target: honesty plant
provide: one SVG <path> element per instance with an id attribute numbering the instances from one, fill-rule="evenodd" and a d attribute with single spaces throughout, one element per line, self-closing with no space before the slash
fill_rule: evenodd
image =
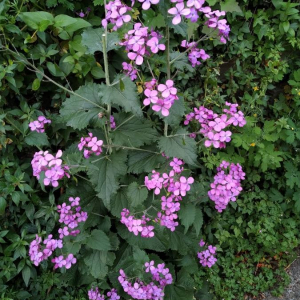
<path id="1" fill-rule="evenodd" d="M 108 274 L 114 288 L 107 293 L 107 299 L 116 300 L 121 298 L 115 289 L 123 288 L 123 295 L 128 298 L 161 300 L 165 297 L 165 287 L 175 281 L 171 274 L 177 268 L 169 269 L 162 262 L 155 267 L 154 262 L 160 258 L 155 254 L 153 259 L 143 249 L 179 251 L 182 255 L 192 255 L 182 265 L 194 260 L 197 251 L 194 246 L 198 242 L 203 220 L 203 215 L 195 195 L 199 178 L 197 152 L 205 147 L 223 148 L 230 142 L 233 133 L 228 127 L 236 129 L 246 124 L 243 112 L 238 110 L 238 104 L 226 103 L 226 107 L 220 115 L 205 104 L 187 113 L 188 104 L 184 100 L 184 91 L 178 88 L 177 71 L 199 67 L 213 56 L 204 51 L 199 44 L 216 35 L 223 44 L 228 40 L 230 29 L 226 21 L 224 11 L 213 10 L 202 0 L 179 1 L 173 0 L 164 7 L 159 0 L 146 0 L 132 1 L 131 8 L 119 0 L 104 3 L 105 15 L 102 19 L 102 29 L 85 29 L 79 40 L 86 52 L 93 55 L 103 53 L 103 67 L 105 79 L 100 83 L 88 83 L 74 92 L 59 85 L 71 95 L 63 103 L 60 111 L 62 119 L 77 132 L 76 151 L 72 145 L 64 154 L 60 149 L 55 156 L 46 151 L 36 152 L 32 161 L 33 175 L 43 180 L 44 185 L 58 188 L 62 178 L 72 176 L 87 181 L 96 201 L 84 202 L 92 213 L 81 212 L 80 197 L 69 198 L 70 204 L 57 205 L 61 226 L 58 230 L 59 240 L 52 239 L 52 234 L 44 242 L 45 246 L 41 246 L 42 239 L 38 235 L 29 248 L 31 259 L 36 266 L 63 246 L 63 239 L 77 237 L 81 244 L 79 248 L 68 246 L 74 253 L 65 253 L 52 259 L 55 269 L 64 267 L 68 269 L 80 258 L 95 280 L 104 280 Z M 229 201 L 234 201 L 242 189 L 240 183 L 245 175 L 240 165 L 222 162 L 208 195 L 219 212 L 225 209 Z M 162 17 L 166 25 L 165 31 L 146 24 L 139 18 L 135 24 L 137 7 L 150 11 L 164 9 Z M 211 31 L 197 40 L 188 40 L 182 28 L 202 19 L 204 25 Z M 134 258 L 134 278 L 127 278 L 126 262 L 114 263 L 120 244 L 119 235 L 122 239 L 121 252 L 129 248 L 125 262 Z M 211 267 L 216 263 L 216 247 L 209 245 L 207 249 L 197 254 L 201 265 Z M 50 120 L 40 118 L 29 124 L 32 131 L 44 132 L 43 125 Z M 89 299 L 102 300 L 106 297 L 100 293 L 97 286 L 88 291 Z M 116 229 L 111 230 L 110 214 L 116 216 Z M 143 263 L 152 280 L 141 272 Z M 82 233 L 77 226 L 82 222 L 87 222 Z M 112 52 L 121 48 L 116 60 Z M 184 237 L 188 239 L 188 246 L 182 247 Z M 118 71 L 125 73 L 114 76 L 116 63 Z M 200 134 L 204 136 L 204 142 L 197 138 Z M 136 93 L 137 84 L 140 96 Z M 122 61 L 127 55 L 128 61 Z M 224 172 L 230 166 L 229 173 Z M 201 240 L 200 247 L 205 245 Z M 121 52 L 127 52 L 122 57 Z"/>

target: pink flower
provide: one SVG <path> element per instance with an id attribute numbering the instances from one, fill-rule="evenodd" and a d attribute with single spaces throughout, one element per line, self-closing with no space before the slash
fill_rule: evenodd
<path id="1" fill-rule="evenodd" d="M 174 87 L 173 86 L 174 83 L 173 80 L 167 80 L 166 83 L 166 85 L 162 84 L 159 84 L 158 87 L 158 92 L 159 90 L 162 94 L 162 97 L 165 98 L 169 97 L 171 93 L 171 95 L 176 95 L 177 93 L 177 89 Z"/>
<path id="2" fill-rule="evenodd" d="M 161 111 L 162 115 L 164 116 L 168 116 L 169 114 L 169 110 L 171 107 L 171 103 L 167 102 L 162 99 L 158 99 L 155 105 L 152 106 L 152 109 L 157 112 Z"/>
<path id="3" fill-rule="evenodd" d="M 163 44 L 159 44 L 159 41 L 157 37 L 152 37 L 149 41 L 148 39 L 147 46 L 149 46 L 152 52 L 152 53 L 156 53 L 160 50 L 165 50 L 165 45 Z"/>
<path id="4" fill-rule="evenodd" d="M 181 21 L 181 16 L 186 16 L 190 14 L 190 9 L 186 8 L 184 8 L 184 3 L 181 2 L 181 3 L 176 4 L 176 7 L 174 7 L 168 10 L 169 13 L 175 16 L 172 21 L 173 24 L 176 25 L 180 23 Z"/>

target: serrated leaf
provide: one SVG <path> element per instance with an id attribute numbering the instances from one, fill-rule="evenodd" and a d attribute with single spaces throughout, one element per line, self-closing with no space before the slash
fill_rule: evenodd
<path id="1" fill-rule="evenodd" d="M 135 207 L 143 204 L 143 202 L 147 199 L 148 193 L 148 192 L 147 188 L 139 186 L 135 181 L 128 186 L 127 192 L 127 196 L 131 207 Z"/>
<path id="2" fill-rule="evenodd" d="M 133 257 L 137 264 L 142 265 L 143 265 L 147 262 L 149 262 L 149 258 L 145 251 L 142 250 L 137 247 L 134 247 L 133 252 Z"/>
<path id="3" fill-rule="evenodd" d="M 196 141 L 188 136 L 188 131 L 181 129 L 176 132 L 177 136 L 163 137 L 160 138 L 158 144 L 161 151 L 165 153 L 166 156 L 172 157 L 176 157 L 182 159 L 187 163 L 193 165 L 197 165 L 197 158 Z"/>
<path id="4" fill-rule="evenodd" d="M 170 18 L 169 20 L 168 18 L 168 23 L 169 27 L 173 29 L 174 31 L 174 33 L 178 34 L 184 37 L 188 36 L 187 35 L 187 33 L 188 25 L 183 21 L 180 23 L 176 25 L 175 26 L 172 22 L 172 18 Z"/>
<path id="5" fill-rule="evenodd" d="M 164 119 L 169 125 L 173 126 L 180 125 L 178 124 L 182 121 L 184 114 L 185 116 L 185 111 L 184 100 L 182 96 L 179 96 L 179 100 L 176 100 L 169 111 L 171 111 L 170 112 L 169 116 L 165 117 Z"/>
<path id="6" fill-rule="evenodd" d="M 163 252 L 167 250 L 167 246 L 168 242 L 165 236 L 157 230 L 155 230 L 155 236 L 151 238 L 147 238 L 147 239 L 140 236 L 136 236 L 131 232 L 129 232 L 127 228 L 123 225 L 119 225 L 121 226 L 118 226 L 118 234 L 124 239 L 131 245 L 133 246 L 137 246 L 141 249 L 145 249 L 154 250 L 158 252 Z"/>
<path id="7" fill-rule="evenodd" d="M 32 131 L 26 136 L 24 140 L 26 144 L 31 146 L 35 146 L 39 147 L 40 146 L 44 146 L 49 145 L 48 138 L 46 134 L 47 133 L 39 133 L 35 131 Z"/>
<path id="8" fill-rule="evenodd" d="M 183 53 L 177 52 L 172 52 L 174 53 L 170 53 L 170 59 L 171 61 L 178 57 L 180 57 L 172 63 L 171 67 L 182 71 L 187 70 L 191 72 L 194 72 L 195 70 L 191 65 L 191 64 L 188 59 L 188 57 L 186 53 L 183 55 Z"/>
<path id="9" fill-rule="evenodd" d="M 226 0 L 223 2 L 221 2 L 221 9 L 222 11 L 231 12 L 237 12 L 241 13 L 242 11 L 236 0 Z"/>
<path id="10" fill-rule="evenodd" d="M 81 129 L 86 128 L 89 124 L 91 120 L 98 119 L 98 114 L 103 111 L 101 108 L 100 94 L 100 85 L 93 83 L 91 83 L 80 87 L 76 92 L 78 96 L 72 95 L 64 101 L 62 108 L 60 109 L 60 113 L 63 118 L 67 123 L 67 125 L 72 127 L 75 129 Z"/>
<path id="11" fill-rule="evenodd" d="M 161 154 L 158 154 L 149 152 L 135 151 L 130 151 L 128 157 L 128 172 L 138 174 L 144 172 L 150 172 L 154 169 L 156 169 L 159 164 L 164 162 L 164 159 Z"/>
<path id="12" fill-rule="evenodd" d="M 85 52 L 89 54 L 93 54 L 97 51 L 99 51 L 103 52 L 102 36 L 104 33 L 104 29 L 102 28 L 92 29 L 94 28 L 87 28 L 82 34 L 82 44 L 86 46 L 87 48 L 87 52 Z M 119 44 L 120 40 L 117 33 L 115 32 L 111 32 L 113 33 L 108 33 L 107 38 L 107 52 L 120 48 Z"/>
<path id="13" fill-rule="evenodd" d="M 127 153 L 123 151 L 121 152 L 116 152 L 111 155 L 100 160 L 95 163 L 93 168 L 88 168 L 88 174 L 93 185 L 94 185 L 99 197 L 103 200 L 104 205 L 110 210 L 110 200 L 112 195 L 115 194 L 118 188 L 118 176 L 126 174 L 127 168 L 125 163 L 126 161 Z"/>
<path id="14" fill-rule="evenodd" d="M 188 290 L 172 285 L 167 285 L 165 289 L 165 295 L 164 300 L 183 300 L 181 299 L 188 300 L 192 300 L 193 298 L 193 290 Z"/>
<path id="15" fill-rule="evenodd" d="M 87 240 L 87 246 L 88 246 L 93 249 L 98 250 L 111 250 L 111 248 L 110 241 L 108 237 L 102 230 L 97 230 L 97 229 L 92 231 L 90 236 Z"/>
<path id="16" fill-rule="evenodd" d="M 203 223 L 203 214 L 201 209 L 197 207 L 196 209 L 195 207 L 195 216 L 193 224 L 193 225 L 195 229 L 197 237 L 198 236 L 202 227 Z"/>
<path id="17" fill-rule="evenodd" d="M 105 278 L 108 272 L 108 266 L 107 266 L 109 262 L 109 255 L 107 251 L 94 251 L 90 254 L 85 256 L 84 261 L 87 266 L 90 273 L 94 278 L 99 279 Z"/>
<path id="18" fill-rule="evenodd" d="M 102 101 L 107 104 L 115 104 L 120 106 L 124 108 L 125 112 L 130 112 L 138 116 L 142 116 L 142 112 L 136 90 L 136 86 L 129 78 L 125 78 L 123 81 L 125 88 L 122 92 L 118 84 L 112 86 L 102 85 L 101 88 L 102 94 L 103 96 Z M 118 80 L 118 78 L 115 79 Z"/>
<path id="19" fill-rule="evenodd" d="M 134 147 L 139 147 L 145 144 L 149 144 L 154 141 L 158 138 L 158 134 L 156 130 L 152 126 L 151 121 L 147 120 L 138 119 L 137 117 L 132 117 L 129 121 L 125 122 L 126 120 L 130 118 L 130 114 L 115 114 L 115 119 L 117 124 L 121 124 L 117 128 L 117 129 L 112 132 L 113 138 L 116 144 Z"/>
<path id="20" fill-rule="evenodd" d="M 166 26 L 164 18 L 161 13 L 157 14 L 151 9 L 147 9 L 149 10 L 143 10 L 143 13 L 142 13 L 144 21 L 144 25 L 152 29 L 158 28 L 162 28 Z"/>
<path id="21" fill-rule="evenodd" d="M 112 196 L 111 203 L 111 213 L 115 216 L 119 218 L 121 217 L 121 212 L 124 208 L 128 208 L 128 201 L 127 196 L 124 190 L 125 189 L 122 189 L 118 191 L 116 195 Z"/>
<path id="22" fill-rule="evenodd" d="M 295 208 L 297 213 L 299 213 L 300 211 L 300 190 L 298 190 L 298 191 L 294 193 L 293 198 L 293 199 L 295 202 Z"/>
<path id="23" fill-rule="evenodd" d="M 181 221 L 181 223 L 185 228 L 185 235 L 189 228 L 194 222 L 196 214 L 195 206 L 193 204 L 189 203 L 188 205 L 182 206 L 178 214 Z"/>

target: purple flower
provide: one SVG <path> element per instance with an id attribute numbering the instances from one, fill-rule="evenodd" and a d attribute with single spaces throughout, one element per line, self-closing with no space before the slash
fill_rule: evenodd
<path id="1" fill-rule="evenodd" d="M 190 9 L 188 8 L 184 8 L 184 3 L 181 2 L 181 3 L 176 4 L 176 7 L 174 7 L 168 10 L 169 13 L 175 16 L 172 21 L 173 24 L 176 25 L 180 23 L 181 21 L 181 16 L 186 16 L 190 14 Z"/>

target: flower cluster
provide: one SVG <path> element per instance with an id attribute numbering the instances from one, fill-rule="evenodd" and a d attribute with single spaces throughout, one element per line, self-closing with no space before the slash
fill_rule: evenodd
<path id="1" fill-rule="evenodd" d="M 81 231 L 77 230 L 73 230 L 78 226 L 78 223 L 86 221 L 87 217 L 87 212 L 80 212 L 81 209 L 79 205 L 80 199 L 79 197 L 74 198 L 70 197 L 69 200 L 71 203 L 71 205 L 67 205 L 66 203 L 57 206 L 60 217 L 59 222 L 63 223 L 67 226 L 58 230 L 59 235 L 59 239 L 53 239 L 53 235 L 51 233 L 43 242 L 44 246 L 42 246 L 42 238 L 37 235 L 35 240 L 30 243 L 29 253 L 31 261 L 37 266 L 44 260 L 51 256 L 54 250 L 58 248 L 61 249 L 63 248 L 63 238 L 66 236 L 71 235 L 75 236 Z M 65 259 L 63 255 L 55 257 L 51 260 L 54 264 L 54 268 L 59 268 L 64 267 L 68 270 L 71 266 L 71 265 L 76 263 L 76 259 L 72 254 L 68 254 Z M 71 212 L 73 208 L 74 212 Z"/>
<path id="2" fill-rule="evenodd" d="M 173 280 L 172 276 L 170 273 L 168 268 L 166 268 L 164 263 L 156 265 L 157 267 L 154 266 L 154 260 L 149 262 L 145 263 L 146 270 L 144 271 L 147 273 L 151 273 L 153 281 L 148 284 L 147 284 L 142 281 L 138 279 L 132 284 L 128 279 L 125 273 L 121 268 L 120 275 L 118 279 L 123 288 L 126 293 L 134 299 L 145 299 L 162 300 L 164 296 L 164 289 L 166 285 L 172 284 Z M 154 281 L 158 282 L 158 286 L 153 282 Z"/>
<path id="3" fill-rule="evenodd" d="M 51 122 L 52 121 L 47 119 L 43 116 L 39 116 L 37 120 L 30 122 L 29 125 L 31 131 L 38 131 L 36 132 L 41 133 L 45 132 L 45 130 L 44 125 L 48 123 L 50 124 Z"/>
<path id="4" fill-rule="evenodd" d="M 148 31 L 148 27 L 142 27 L 142 23 L 135 23 L 134 29 L 129 31 L 125 34 L 124 41 L 119 44 L 124 46 L 128 52 L 128 58 L 133 61 L 135 61 L 135 65 L 141 65 L 144 59 L 144 55 L 150 55 L 150 53 L 156 53 L 160 50 L 165 50 L 165 45 L 159 43 L 160 38 L 161 40 L 161 35 L 153 30 L 149 35 Z"/>
<path id="5" fill-rule="evenodd" d="M 154 236 L 154 226 L 148 225 L 146 224 L 151 220 L 145 215 L 143 215 L 140 220 L 136 218 L 132 215 L 130 215 L 130 211 L 128 209 L 124 208 L 121 213 L 121 218 L 120 222 L 126 226 L 130 232 L 132 232 L 137 236 L 141 232 L 141 236 L 146 238 L 150 238 Z"/>
<path id="6" fill-rule="evenodd" d="M 175 7 L 170 8 L 168 11 L 169 14 L 173 15 L 172 23 L 175 25 L 181 23 L 183 17 L 190 19 L 191 22 L 197 22 L 199 18 L 199 13 L 204 14 L 207 19 L 205 23 L 208 27 L 218 30 L 218 33 L 220 37 L 220 41 L 225 44 L 230 32 L 230 28 L 227 23 L 226 19 L 219 19 L 226 14 L 225 11 L 220 11 L 218 10 L 214 11 L 209 7 L 203 7 L 205 0 L 188 0 L 185 4 L 185 1 L 179 0 L 170 0 L 174 3 L 177 3 Z"/>
<path id="7" fill-rule="evenodd" d="M 224 160 L 217 169 L 218 173 L 214 177 L 214 182 L 210 184 L 211 189 L 208 193 L 209 198 L 215 202 L 215 208 L 219 211 L 217 212 L 222 212 L 226 207 L 230 201 L 236 201 L 236 197 L 239 195 L 242 190 L 241 184 L 241 180 L 245 180 L 245 174 L 242 169 L 242 167 L 238 164 L 229 163 Z M 229 173 L 225 172 L 229 167 Z"/>
<path id="8" fill-rule="evenodd" d="M 62 160 L 60 159 L 62 155 L 62 151 L 60 149 L 55 156 L 55 157 L 47 151 L 40 151 L 35 153 L 31 163 L 33 170 L 33 175 L 39 179 L 42 172 L 46 175 L 43 181 L 45 186 L 51 185 L 54 187 L 58 187 L 58 180 L 62 179 L 65 176 L 70 178 L 68 171 L 69 167 L 65 165 L 62 165 Z"/>
<path id="9" fill-rule="evenodd" d="M 129 76 L 132 81 L 136 79 L 137 77 L 137 69 L 136 69 L 131 65 L 133 64 L 129 64 L 125 62 L 122 63 L 124 73 L 128 76 Z"/>
<path id="10" fill-rule="evenodd" d="M 71 235 L 74 236 L 78 235 L 81 231 L 76 229 L 78 226 L 80 222 L 85 222 L 87 219 L 87 213 L 82 211 L 81 212 L 81 207 L 79 206 L 80 202 L 80 198 L 78 197 L 74 198 L 70 196 L 69 201 L 72 205 L 68 205 L 65 203 L 57 206 L 57 210 L 60 214 L 59 219 L 59 223 L 61 223 L 66 226 L 63 227 L 58 230 L 59 236 L 60 240 L 61 239 L 65 236 Z"/>
<path id="11" fill-rule="evenodd" d="M 169 110 L 172 106 L 173 105 L 175 100 L 178 100 L 177 91 L 178 90 L 174 87 L 174 83 L 173 80 L 168 80 L 167 79 L 166 84 L 157 84 L 157 83 L 156 79 L 152 79 L 150 82 L 146 82 L 145 84 L 146 90 L 145 88 L 144 94 L 146 97 L 142 103 L 146 106 L 152 104 L 152 109 L 157 112 L 161 111 L 162 115 L 164 116 L 168 116 L 169 114 Z"/>
<path id="12" fill-rule="evenodd" d="M 192 65 L 192 67 L 194 67 L 201 64 L 202 63 L 198 60 L 201 59 L 204 61 L 210 58 L 211 57 L 207 54 L 206 54 L 205 50 L 197 48 L 195 42 L 188 43 L 186 40 L 183 40 L 181 44 L 181 46 L 188 49 L 189 47 L 190 49 L 188 56 L 189 60 Z"/>
<path id="13" fill-rule="evenodd" d="M 118 30 L 118 28 L 122 27 L 123 24 L 126 23 L 130 22 L 131 18 L 131 16 L 127 14 L 126 13 L 131 10 L 131 8 L 124 4 L 119 0 L 113 0 L 115 1 L 110 1 L 105 7 L 107 12 L 106 16 L 102 21 L 102 26 L 106 28 L 108 24 L 108 23 L 115 24 L 113 28 L 114 31 Z"/>
<path id="14" fill-rule="evenodd" d="M 216 252 L 216 247 L 209 245 L 206 250 L 199 252 L 198 253 L 199 262 L 203 265 L 202 266 L 211 268 L 217 261 L 216 256 L 215 258 Z M 204 241 L 202 239 L 199 244 L 200 247 L 204 247 L 206 245 Z"/>
<path id="15" fill-rule="evenodd" d="M 183 176 L 180 176 L 183 170 L 183 166 L 184 162 L 179 159 L 175 158 L 169 163 L 172 169 L 169 173 L 165 173 L 161 174 L 153 170 L 150 180 L 147 175 L 145 178 L 145 186 L 150 190 L 154 190 L 154 195 L 159 195 L 162 189 L 166 190 L 168 196 L 161 196 L 161 211 L 157 215 L 155 221 L 161 225 L 166 227 L 172 231 L 174 231 L 176 227 L 180 224 L 176 221 L 178 217 L 177 213 L 180 209 L 180 202 L 189 190 L 191 185 L 195 180 L 191 177 L 187 178 Z"/>
<path id="16" fill-rule="evenodd" d="M 105 300 L 105 299 L 104 295 L 100 295 L 102 294 L 100 293 L 98 287 L 93 288 L 95 289 L 91 288 L 88 292 L 88 298 L 91 300 Z M 107 294 L 108 300 L 119 300 L 120 298 L 120 297 L 117 293 L 116 289 L 111 289 Z"/>
<path id="17" fill-rule="evenodd" d="M 79 150 L 82 151 L 84 148 L 84 156 L 85 158 L 89 158 L 91 154 L 96 154 L 94 155 L 98 156 L 102 153 L 102 149 L 101 146 L 103 145 L 103 141 L 102 140 L 98 140 L 97 137 L 93 137 L 93 134 L 91 133 L 90 132 L 88 137 L 82 137 L 79 144 L 78 145 Z"/>
<path id="18" fill-rule="evenodd" d="M 226 101 L 226 105 L 230 109 L 224 109 L 222 115 L 219 115 L 208 109 L 202 106 L 198 108 L 194 108 L 194 112 L 189 113 L 186 117 L 184 124 L 187 125 L 193 120 L 195 120 L 199 122 L 201 126 L 200 133 L 202 133 L 206 139 L 204 145 L 209 148 L 212 144 L 216 148 L 226 148 L 226 143 L 231 141 L 232 132 L 228 130 L 224 130 L 231 125 L 242 127 L 246 124 L 246 121 L 244 115 L 241 111 L 237 111 L 237 104 L 232 104 Z"/>
<path id="19" fill-rule="evenodd" d="M 36 234 L 36 239 L 31 242 L 30 244 L 29 253 L 30 259 L 33 263 L 37 267 L 42 261 L 47 259 L 48 257 L 52 255 L 53 251 L 58 248 L 62 249 L 63 245 L 62 240 L 58 239 L 59 240 L 53 239 L 52 240 L 53 235 L 49 235 L 47 239 L 43 242 L 44 246 L 42 248 L 42 238 L 37 235 Z"/>

